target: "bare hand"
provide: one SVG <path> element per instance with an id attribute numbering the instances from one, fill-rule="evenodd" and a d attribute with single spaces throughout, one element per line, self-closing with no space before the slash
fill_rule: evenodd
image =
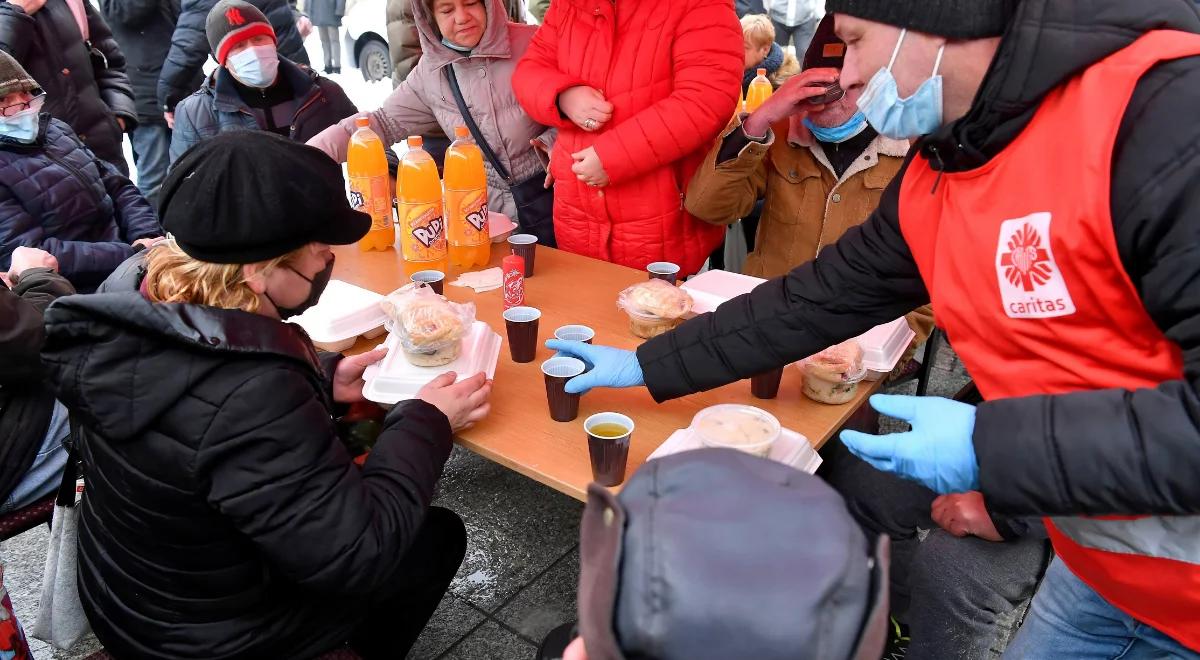
<path id="1" fill-rule="evenodd" d="M 161 241 L 165 240 L 165 237 L 152 237 L 150 238 L 145 238 L 139 239 L 132 244 L 134 247 L 140 246 L 145 249 L 149 249 Z"/>
<path id="2" fill-rule="evenodd" d="M 174 129 L 175 121 L 174 112 L 164 112 L 164 118 L 167 124 L 170 129 Z"/>
<path id="3" fill-rule="evenodd" d="M 604 99 L 603 95 L 597 90 L 589 86 L 582 85 L 569 88 L 558 96 L 558 105 L 562 113 L 580 128 L 589 132 L 597 131 L 612 118 L 613 105 Z"/>
<path id="4" fill-rule="evenodd" d="M 123 117 L 115 117 L 116 120 L 122 132 L 126 132 L 126 123 Z"/>
<path id="5" fill-rule="evenodd" d="M 305 39 L 313 32 L 313 25 L 310 19 L 306 16 L 302 16 L 296 21 L 296 26 L 302 38 Z"/>
<path id="6" fill-rule="evenodd" d="M 55 256 L 43 250 L 24 246 L 17 246 L 12 253 L 8 277 L 10 282 L 17 281 L 26 270 L 33 268 L 47 268 L 58 273 L 59 265 Z"/>
<path id="7" fill-rule="evenodd" d="M 544 184 L 544 189 L 550 189 L 554 181 L 554 176 L 551 167 L 551 151 L 540 139 L 532 139 L 530 142 L 535 151 L 545 154 L 545 163 L 544 167 L 546 174 Z"/>
<path id="8" fill-rule="evenodd" d="M 824 109 L 825 106 L 813 106 L 805 101 L 823 94 L 828 90 L 818 85 L 838 81 L 839 71 L 833 68 L 816 68 L 807 70 L 790 78 L 759 108 L 748 117 L 743 124 L 745 132 L 749 135 L 762 136 L 766 134 L 770 126 L 784 118 L 797 114 L 806 114 L 812 111 Z"/>
<path id="9" fill-rule="evenodd" d="M 488 402 L 492 388 L 492 381 L 487 379 L 483 372 L 455 384 L 457 375 L 450 371 L 432 380 L 418 391 L 417 397 L 433 405 L 446 415 L 453 430 L 458 431 L 469 428 L 486 417 L 491 408 Z"/>
<path id="10" fill-rule="evenodd" d="M 581 636 L 574 639 L 566 648 L 563 653 L 562 660 L 587 660 L 586 648 L 584 642 L 584 638 Z"/>
<path id="11" fill-rule="evenodd" d="M 598 155 L 593 147 L 572 154 L 573 161 L 572 170 L 580 181 L 594 187 L 605 187 L 610 181 L 605 171 Z"/>
<path id="12" fill-rule="evenodd" d="M 37 13 L 45 4 L 46 0 L 9 0 L 10 3 L 22 8 L 25 13 L 31 16 Z"/>
<path id="13" fill-rule="evenodd" d="M 386 347 L 361 354 L 346 357 L 338 362 L 333 378 L 333 396 L 335 401 L 339 403 L 353 403 L 365 401 L 363 394 L 364 382 L 362 376 L 367 367 L 380 361 L 387 353 Z"/>
<path id="14" fill-rule="evenodd" d="M 987 510 L 982 494 L 976 490 L 970 492 L 942 495 L 934 500 L 931 511 L 932 519 L 941 527 L 956 537 L 971 535 L 991 541 L 998 542 L 1004 540 L 996 529 Z"/>

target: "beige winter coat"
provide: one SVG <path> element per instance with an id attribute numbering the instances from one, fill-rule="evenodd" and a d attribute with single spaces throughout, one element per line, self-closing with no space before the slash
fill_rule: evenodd
<path id="1" fill-rule="evenodd" d="M 413 2 L 412 6 L 423 54 L 413 71 L 391 94 L 377 111 L 362 114 L 370 118 L 371 126 L 388 145 L 401 142 L 411 135 L 424 135 L 440 128 L 447 135 L 453 135 L 455 126 L 465 125 L 442 69 L 453 66 L 466 102 L 488 143 L 517 183 L 545 172 L 529 141 L 538 138 L 551 147 L 556 132 L 532 120 L 522 109 L 513 93 L 510 79 L 518 61 L 538 27 L 508 22 L 505 4 L 498 0 L 484 0 L 488 13 L 488 22 L 479 45 L 468 56 L 445 47 L 438 36 L 425 2 Z M 349 137 L 354 130 L 355 114 L 315 136 L 307 143 L 321 149 L 339 162 L 345 162 Z M 490 209 L 518 220 L 515 204 L 506 184 L 489 165 L 485 164 L 488 176 Z"/>

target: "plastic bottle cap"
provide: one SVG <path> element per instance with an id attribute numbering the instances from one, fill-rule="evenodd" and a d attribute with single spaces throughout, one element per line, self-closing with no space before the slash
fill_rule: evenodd
<path id="1" fill-rule="evenodd" d="M 756 74 L 758 76 L 766 76 L 767 72 L 767 68 L 758 68 Z"/>
<path id="2" fill-rule="evenodd" d="M 355 123 L 356 127 L 369 127 L 370 122 L 368 117 L 361 116 L 356 118 Z"/>
<path id="3" fill-rule="evenodd" d="M 423 146 L 423 138 L 420 136 L 409 136 L 407 139 L 407 143 L 410 148 L 419 148 Z"/>
<path id="4" fill-rule="evenodd" d="M 454 130 L 455 130 L 455 138 L 465 138 L 469 136 L 469 131 L 467 127 L 463 126 L 456 126 Z"/>

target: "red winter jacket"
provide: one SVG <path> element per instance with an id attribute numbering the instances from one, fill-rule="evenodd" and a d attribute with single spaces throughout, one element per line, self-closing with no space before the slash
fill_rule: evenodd
<path id="1" fill-rule="evenodd" d="M 743 67 L 742 34 L 731 0 L 555 0 L 511 79 L 519 101 L 534 120 L 560 129 L 551 159 L 555 181 L 555 231 L 559 248 L 640 269 L 658 259 L 678 263 L 685 274 L 695 273 L 723 237 L 723 228 L 706 224 L 682 210 L 685 186 L 705 156 L 705 152 L 733 114 L 738 98 Z M 615 106 L 612 120 L 596 133 L 586 133 L 560 114 L 556 103 L 559 93 L 579 84 L 596 88 Z M 589 188 L 573 175 L 571 154 L 594 146 L 611 183 L 603 189 Z"/>

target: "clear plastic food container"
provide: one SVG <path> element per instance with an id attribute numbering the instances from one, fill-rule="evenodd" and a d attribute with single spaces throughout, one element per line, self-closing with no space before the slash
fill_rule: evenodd
<path id="1" fill-rule="evenodd" d="M 702 446 L 708 447 L 733 449 L 757 456 L 766 457 L 782 432 L 781 424 L 773 415 L 756 407 L 739 404 L 722 404 L 707 408 L 697 413 L 692 422 L 691 429 L 700 439 Z"/>

